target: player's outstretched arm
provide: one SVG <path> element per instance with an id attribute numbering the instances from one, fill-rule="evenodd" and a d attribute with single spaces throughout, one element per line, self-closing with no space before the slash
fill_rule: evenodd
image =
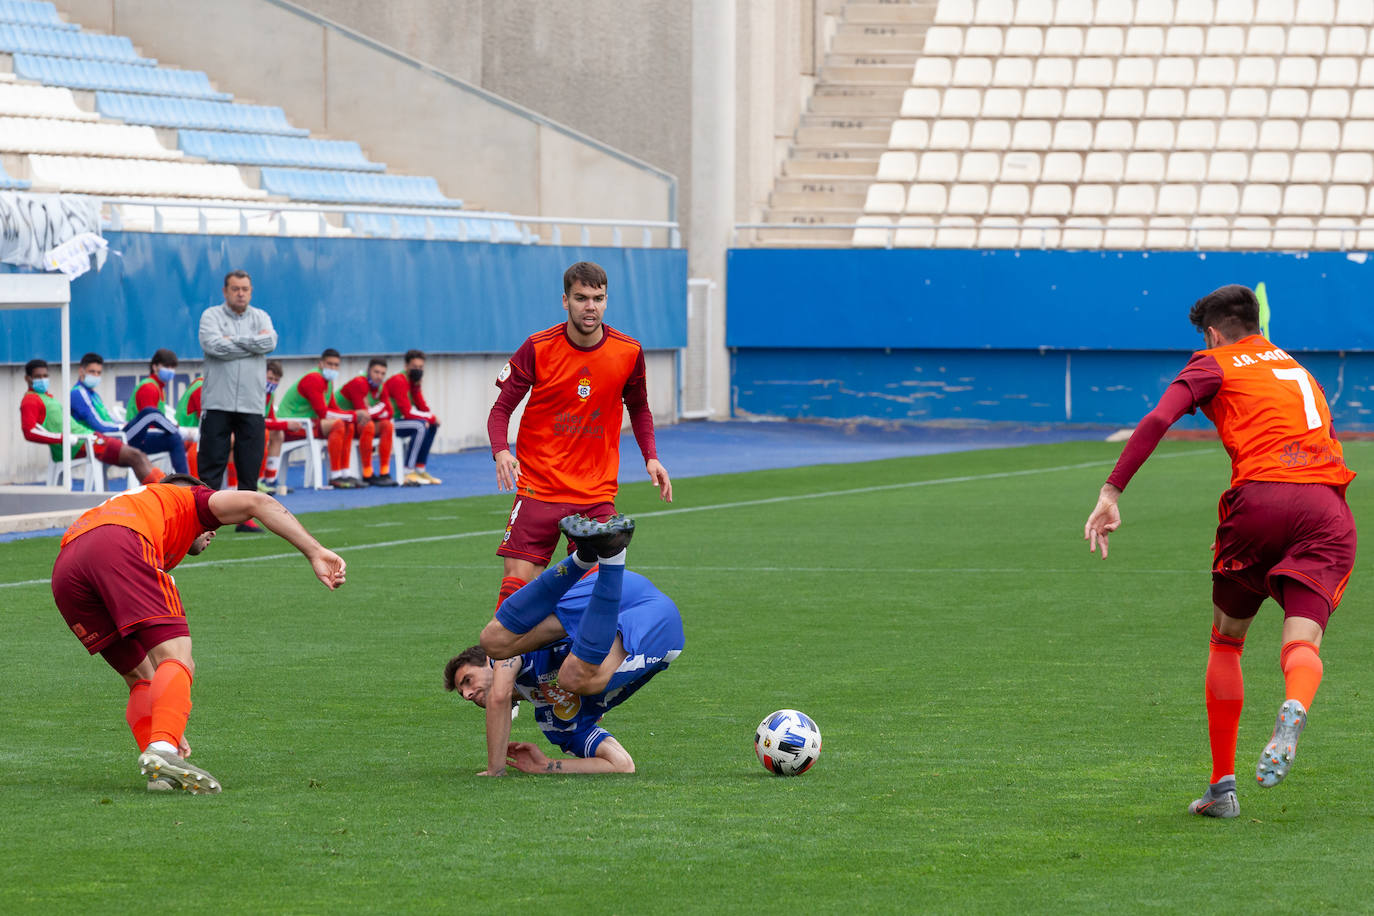
<path id="1" fill-rule="evenodd" d="M 1097 504 L 1085 524 L 1084 538 L 1089 541 L 1090 552 L 1095 552 L 1100 545 L 1102 559 L 1108 556 L 1108 535 L 1119 528 L 1122 522 L 1118 506 L 1118 502 L 1121 491 L 1110 483 L 1102 485 Z"/>
<path id="2" fill-rule="evenodd" d="M 222 524 L 236 524 L 255 518 L 271 531 L 289 542 L 306 557 L 319 580 L 332 590 L 345 583 L 346 562 L 335 553 L 323 547 L 281 503 L 269 495 L 252 491 L 226 490 L 215 492 L 209 499 L 209 509 Z"/>
<path id="3" fill-rule="evenodd" d="M 611 736 L 601 742 L 593 758 L 549 758 L 536 745 L 525 742 L 513 742 L 509 745 L 507 757 L 509 763 L 522 772 L 537 774 L 635 773 L 634 761 L 625 749 Z"/>
<path id="4" fill-rule="evenodd" d="M 646 469 L 652 482 L 659 487 L 661 500 L 667 502 L 672 503 L 672 486 L 669 474 L 658 459 L 649 459 L 646 463 Z"/>
<path id="5" fill-rule="evenodd" d="M 523 662 L 518 657 L 497 662 L 494 667 L 492 681 L 485 698 L 485 721 L 488 762 L 487 769 L 476 774 L 480 776 L 501 776 L 505 774 L 507 758 L 506 750 L 508 745 L 511 727 L 511 701 L 514 690 L 514 682 Z"/>

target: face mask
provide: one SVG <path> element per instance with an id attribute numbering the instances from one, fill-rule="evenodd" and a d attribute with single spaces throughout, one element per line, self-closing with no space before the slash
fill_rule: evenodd
<path id="1" fill-rule="evenodd" d="M 92 390 L 98 387 L 100 381 L 99 377 L 87 375 L 83 375 L 81 382 L 85 387 Z"/>
<path id="2" fill-rule="evenodd" d="M 411 383 L 419 383 L 425 370 L 419 368 L 408 369 L 408 378 Z"/>
<path id="3" fill-rule="evenodd" d="M 49 386 L 49 378 L 41 378 L 32 380 L 32 389 L 39 394 L 47 393 Z"/>
<path id="4" fill-rule="evenodd" d="M 376 379 L 369 378 L 368 383 L 371 390 L 377 390 L 380 386 L 380 382 Z"/>
<path id="5" fill-rule="evenodd" d="M 277 388 L 278 384 L 277 382 L 266 382 L 266 393 L 270 394 L 274 393 Z"/>
<path id="6" fill-rule="evenodd" d="M 327 381 L 332 383 L 338 376 L 338 370 L 333 368 L 321 368 L 321 373 L 326 380 Z"/>
<path id="7" fill-rule="evenodd" d="M 175 371 L 172 369 L 163 367 L 157 371 L 157 376 L 164 384 L 172 381 L 175 376 Z"/>

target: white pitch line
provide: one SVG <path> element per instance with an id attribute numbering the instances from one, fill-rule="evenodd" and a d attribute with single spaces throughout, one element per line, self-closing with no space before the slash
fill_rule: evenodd
<path id="1" fill-rule="evenodd" d="M 967 475 L 813 493 L 797 494 L 700 506 L 658 510 L 636 514 L 637 519 L 752 506 L 880 492 L 921 487 L 1014 478 L 1049 473 L 1114 466 L 1114 459 L 1007 472 L 997 472 L 980 475 Z M 392 540 L 337 548 L 336 552 L 343 554 L 357 551 L 480 537 L 495 537 L 505 531 L 496 529 Z M 299 557 L 297 551 L 249 557 L 198 561 L 178 567 L 178 573 L 207 567 L 242 564 Z M 49 578 L 0 583 L 0 588 L 6 588 L 49 584 Z M 1162 459 L 1212 454 L 1214 450 L 1191 450 L 1152 457 Z"/>

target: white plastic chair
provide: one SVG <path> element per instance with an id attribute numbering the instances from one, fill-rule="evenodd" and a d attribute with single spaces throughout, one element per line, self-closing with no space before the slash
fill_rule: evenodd
<path id="1" fill-rule="evenodd" d="M 1055 9 L 1054 21 L 1056 25 L 1088 25 L 1092 23 L 1094 18 L 1094 7 L 1093 0 L 1058 0 Z"/>
<path id="2" fill-rule="evenodd" d="M 1154 85 L 1155 62 L 1153 58 L 1143 57 L 1123 57 L 1117 60 L 1114 74 L 1113 85 L 1120 87 L 1132 87 L 1144 89 Z"/>
<path id="3" fill-rule="evenodd" d="M 1021 115 L 1026 118 L 1037 118 L 1054 119 L 1060 117 L 1063 111 L 1063 91 L 1056 88 L 1033 88 L 1027 90 L 1023 99 Z"/>
<path id="4" fill-rule="evenodd" d="M 1145 94 L 1143 90 L 1136 88 L 1113 88 L 1106 92 L 1102 113 L 1102 117 L 1113 118 L 1137 119 L 1144 115 Z"/>
<path id="5" fill-rule="evenodd" d="M 1273 57 L 1245 57 L 1240 59 L 1236 72 L 1235 85 L 1240 86 L 1254 86 L 1264 88 L 1272 87 L 1277 81 L 1277 68 Z"/>
<path id="6" fill-rule="evenodd" d="M 1155 213 L 1156 197 L 1155 187 L 1151 184 L 1127 184 L 1120 187 L 1117 192 L 1113 210 L 1114 214 L 1132 216 L 1147 216 Z"/>
<path id="7" fill-rule="evenodd" d="M 974 14 L 973 22 L 982 25 L 1010 25 L 1013 19 L 1013 5 L 1012 0 L 978 0 Z"/>
<path id="8" fill-rule="evenodd" d="M 1202 55 L 1205 43 L 1205 33 L 1203 29 L 1197 26 L 1173 26 L 1168 29 L 1165 35 L 1165 43 L 1164 54 L 1170 56 L 1183 56 L 1188 57 Z"/>
<path id="9" fill-rule="evenodd" d="M 1062 116 L 1068 118 L 1095 119 L 1103 116 L 1104 102 L 1103 92 L 1096 88 L 1075 88 L 1067 91 L 1064 96 Z"/>
<path id="10" fill-rule="evenodd" d="M 987 211 L 990 215 L 1021 216 L 1027 213 L 1030 207 L 1030 189 L 1025 185 L 998 184 L 993 186 L 989 199 Z"/>
<path id="11" fill-rule="evenodd" d="M 1071 213 L 1077 216 L 1106 216 L 1112 212 L 1113 200 L 1113 191 L 1110 186 L 1103 184 L 1080 184 L 1075 190 L 1072 203 Z"/>
<path id="12" fill-rule="evenodd" d="M 1245 54 L 1253 56 L 1264 56 L 1277 57 L 1283 55 L 1287 44 L 1287 34 L 1285 28 L 1275 25 L 1253 26 L 1249 31 L 1246 40 Z"/>
<path id="13" fill-rule="evenodd" d="M 1022 96 L 1019 90 L 1007 88 L 989 88 L 982 94 L 981 119 L 1000 119 L 1017 118 L 1021 115 Z"/>
<path id="14" fill-rule="evenodd" d="M 1366 200 L 1367 188 L 1357 185 L 1332 185 L 1327 189 L 1324 213 L 1329 216 L 1343 216 L 1360 217 L 1364 215 L 1366 208 Z"/>
<path id="15" fill-rule="evenodd" d="M 916 153 L 904 151 L 888 151 L 880 155 L 876 178 L 880 182 L 898 182 L 909 183 L 915 179 L 917 164 Z"/>
<path id="16" fill-rule="evenodd" d="M 1168 120 L 1143 120 L 1137 123 L 1134 143 L 1135 149 L 1146 150 L 1169 150 L 1175 147 L 1175 134 L 1173 122 Z"/>
<path id="17" fill-rule="evenodd" d="M 1040 151 L 1049 149 L 1052 135 L 1052 129 L 1049 121 L 1034 119 L 1022 119 L 1014 123 L 1012 137 L 1011 148 L 1019 150 Z"/>
<path id="18" fill-rule="evenodd" d="M 1041 54 L 1047 56 L 1079 57 L 1082 53 L 1083 45 L 1083 30 L 1076 27 L 1055 26 L 1046 30 Z"/>
<path id="19" fill-rule="evenodd" d="M 1155 88 L 1148 92 L 1144 117 L 1149 118 L 1164 118 L 1175 119 L 1184 117 L 1186 106 L 1186 95 L 1184 90 L 1175 88 Z"/>
<path id="20" fill-rule="evenodd" d="M 1350 94 L 1348 90 L 1341 88 L 1321 88 L 1312 90 L 1307 116 L 1314 118 L 1342 120 L 1350 116 Z"/>
<path id="21" fill-rule="evenodd" d="M 1333 179 L 1332 157 L 1326 152 L 1299 152 L 1293 155 L 1291 172 L 1288 177 L 1287 181 L 1295 183 L 1310 183 L 1325 184 Z"/>
<path id="22" fill-rule="evenodd" d="M 1211 156 L 1205 152 L 1174 152 L 1169 155 L 1164 180 L 1170 183 L 1183 184 L 1203 182 L 1206 178 Z"/>
<path id="23" fill-rule="evenodd" d="M 1014 4 L 1013 21 L 1016 25 L 1033 26 L 1039 26 L 1048 25 L 1053 21 L 1054 7 L 1052 0 L 1019 0 Z"/>
<path id="24" fill-rule="evenodd" d="M 1323 211 L 1323 199 L 1322 188 L 1316 185 L 1290 184 L 1284 188 L 1282 212 L 1286 215 L 1297 216 L 1320 216 Z"/>
<path id="25" fill-rule="evenodd" d="M 953 86 L 970 87 L 985 87 L 991 84 L 994 69 L 993 62 L 990 58 L 980 57 L 961 57 L 956 60 L 949 84 Z"/>
<path id="26" fill-rule="evenodd" d="M 1270 246 L 1276 249 L 1305 251 L 1313 246 L 1313 220 L 1303 217 L 1284 216 L 1277 218 Z"/>
<path id="27" fill-rule="evenodd" d="M 896 120 L 890 130 L 888 145 L 890 149 L 926 149 L 929 138 L 929 126 L 927 122 L 919 120 Z"/>
<path id="28" fill-rule="evenodd" d="M 1326 30 L 1316 26 L 1305 25 L 1292 27 L 1288 31 L 1288 39 L 1285 53 L 1290 56 L 1299 57 L 1305 56 L 1312 57 L 1319 57 L 1326 54 L 1327 38 Z"/>
<path id="29" fill-rule="evenodd" d="M 1148 221 L 1145 236 L 1145 247 L 1152 249 L 1173 249 L 1189 247 L 1189 233 L 1186 227 L 1188 221 L 1177 217 L 1154 217 Z"/>
<path id="30" fill-rule="evenodd" d="M 964 43 L 962 52 L 956 51 L 952 53 L 965 56 L 986 57 L 990 58 L 999 56 L 1003 49 L 1003 28 L 992 26 L 977 26 L 968 29 L 964 35 Z"/>
<path id="31" fill-rule="evenodd" d="M 1014 26 L 1005 32 L 1002 54 L 1009 56 L 1036 57 L 1041 54 L 1043 46 L 1043 37 L 1040 29 L 1027 27 Z M 1018 9 L 1025 4 L 1025 0 L 1018 4 Z"/>
<path id="32" fill-rule="evenodd" d="M 1066 88 L 1072 84 L 1074 67 L 1072 59 L 1064 57 L 1042 57 L 1036 61 L 1031 85 L 1036 86 Z"/>
<path id="33" fill-rule="evenodd" d="M 968 152 L 962 157 L 957 180 L 962 183 L 971 184 L 989 184 L 996 181 L 999 170 L 1000 160 L 999 154 L 995 152 Z"/>
<path id="34" fill-rule="evenodd" d="M 863 209 L 865 214 L 900 214 L 904 206 L 906 195 L 906 186 L 902 184 L 879 183 L 870 185 L 867 192 Z"/>
<path id="35" fill-rule="evenodd" d="M 1275 184 L 1247 184 L 1242 191 L 1238 213 L 1249 215 L 1264 215 L 1277 214 L 1281 208 L 1281 192 L 1279 186 Z"/>
<path id="36" fill-rule="evenodd" d="M 1134 7 L 1134 24 L 1139 25 L 1146 25 L 1167 26 L 1173 22 L 1174 10 L 1174 0 L 1135 0 Z"/>
<path id="37" fill-rule="evenodd" d="M 978 117 L 981 109 L 982 101 L 982 93 L 979 89 L 971 88 L 951 88 L 945 90 L 943 97 L 939 105 L 938 116 L 947 119 L 972 119 Z M 921 118 L 928 115 L 916 115 Z"/>
<path id="38" fill-rule="evenodd" d="M 907 214 L 940 214 L 945 211 L 947 202 L 947 193 L 945 187 L 940 184 L 913 184 L 910 189 L 905 209 Z"/>
<path id="39" fill-rule="evenodd" d="M 1132 122 L 1125 120 L 1109 120 L 1099 120 L 1093 139 L 1092 148 L 1099 150 L 1113 150 L 1126 151 L 1132 148 L 1134 131 Z"/>
<path id="40" fill-rule="evenodd" d="M 893 244 L 893 222 L 889 217 L 873 216 L 861 216 L 856 221 L 856 226 L 851 235 L 851 244 L 855 247 L 864 247 L 887 248 Z"/>
<path id="41" fill-rule="evenodd" d="M 955 216 L 941 219 L 937 228 L 934 243 L 936 248 L 970 248 L 974 246 L 977 236 L 976 222 L 971 217 L 964 217 Z"/>
<path id="42" fill-rule="evenodd" d="M 1291 88 L 1275 88 L 1270 96 L 1267 116 L 1271 119 L 1302 119 L 1308 116 L 1309 99 L 1307 91 L 1303 89 Z"/>
<path id="43" fill-rule="evenodd" d="M 1295 21 L 1295 12 L 1293 0 L 1258 0 L 1256 10 L 1254 22 L 1259 23 L 1289 24 Z M 1331 17 L 1334 18 L 1334 10 Z"/>
<path id="44" fill-rule="evenodd" d="M 1269 186 L 1286 183 L 1291 173 L 1291 163 L 1287 154 L 1280 152 L 1256 152 L 1250 161 L 1248 177 L 1249 182 L 1262 183 L 1255 186 Z M 1217 180 L 1235 181 L 1242 180 L 1234 175 L 1228 175 Z M 1217 156 L 1232 155 L 1240 157 L 1243 165 L 1244 153 L 1223 154 L 1218 152 Z M 1279 201 L 1276 199 L 1273 213 L 1279 210 Z M 1277 195 L 1279 189 L 1275 188 L 1273 192 Z M 1246 195 L 1251 190 L 1247 186 Z"/>
<path id="45" fill-rule="evenodd" d="M 1215 25 L 1207 28 L 1203 54 L 1211 56 L 1239 56 L 1244 53 L 1245 43 L 1245 29 L 1232 25 Z"/>
<path id="46" fill-rule="evenodd" d="M 1208 119 L 1185 119 L 1179 123 L 1175 144 L 1176 148 L 1182 150 L 1209 150 L 1216 147 L 1217 131 L 1216 122 Z"/>
<path id="47" fill-rule="evenodd" d="M 1079 59 L 1074 69 L 1073 78 L 1073 85 L 1083 87 L 1109 88 L 1112 84 L 1114 59 L 1106 57 L 1085 57 Z"/>
<path id="48" fill-rule="evenodd" d="M 1164 154 L 1157 152 L 1132 152 L 1126 157 L 1123 180 L 1132 183 L 1148 183 L 1157 184 L 1164 180 L 1166 164 Z"/>
<path id="49" fill-rule="evenodd" d="M 1258 129 L 1255 122 L 1247 120 L 1235 120 L 1229 119 L 1221 122 L 1217 132 L 1216 149 L 1247 150 L 1254 149 L 1258 143 Z"/>
<path id="50" fill-rule="evenodd" d="M 1091 122 L 1079 120 L 1061 120 L 1055 126 L 1053 135 L 1052 148 L 1059 150 L 1073 150 L 1084 151 L 1092 148 L 1093 140 L 1093 127 Z"/>
<path id="51" fill-rule="evenodd" d="M 969 150 L 1005 150 L 1011 146 L 1012 130 L 1010 123 L 1004 120 L 995 120 L 981 119 L 974 122 L 969 142 Z"/>
<path id="52" fill-rule="evenodd" d="M 957 177 L 959 164 L 959 155 L 953 152 L 941 151 L 923 153 L 918 160 L 916 178 L 917 182 L 926 183 L 946 183 L 954 181 Z"/>
<path id="53" fill-rule="evenodd" d="M 1015 88 L 1022 88 L 1030 84 L 1033 73 L 1033 64 L 1030 58 L 1003 57 L 998 59 L 995 65 L 991 85 L 996 86 Z"/>
<path id="54" fill-rule="evenodd" d="M 1309 57 L 1285 57 L 1280 59 L 1277 74 L 1275 86 L 1308 87 L 1315 85 L 1318 77 L 1318 69 L 1316 59 Z"/>
<path id="55" fill-rule="evenodd" d="M 938 116 L 942 103 L 942 95 L 940 90 L 933 88 L 909 88 L 904 91 L 899 117 L 908 119 L 923 118 L 933 118 Z"/>
<path id="56" fill-rule="evenodd" d="M 931 27 L 926 33 L 923 52 L 926 56 L 947 57 L 956 57 L 962 52 L 964 36 L 964 30 L 958 27 L 938 25 Z"/>
<path id="57" fill-rule="evenodd" d="M 1316 85 L 1322 87 L 1348 88 L 1353 86 L 1360 81 L 1360 64 L 1355 57 L 1326 57 L 1321 60 L 1316 79 Z"/>
<path id="58" fill-rule="evenodd" d="M 1362 56 L 1366 53 L 1367 45 L 1367 36 L 1366 29 L 1362 26 L 1352 26 L 1344 25 L 1331 28 L 1328 33 L 1325 54 L 1334 57 L 1357 57 Z"/>
<path id="59" fill-rule="evenodd" d="M 934 20 L 938 24 L 964 25 L 973 22 L 974 6 L 973 0 L 939 0 Z"/>
<path id="60" fill-rule="evenodd" d="M 978 226 L 977 247 L 984 249 L 1013 249 L 1018 247 L 1021 231 L 1019 224 L 1016 220 L 995 217 L 983 220 Z"/>
<path id="61" fill-rule="evenodd" d="M 1332 152 L 1340 148 L 1357 150 L 1372 148 L 1358 145 L 1358 133 L 1351 134 L 1349 126 L 1365 122 L 1347 121 L 1347 137 L 1343 143 L 1340 124 L 1332 120 L 1308 120 L 1303 123 L 1299 141 L 1297 146 L 1304 150 Z M 1266 144 L 1263 130 L 1261 136 L 1261 148 L 1293 148 L 1286 146 L 1282 147 Z M 1290 124 L 1294 122 L 1276 121 L 1267 121 L 1265 126 Z M 1285 141 L 1289 139 L 1286 133 L 1279 138 Z M 1280 129 L 1275 126 L 1272 130 Z"/>
<path id="62" fill-rule="evenodd" d="M 1124 43 L 1124 29 L 1114 26 L 1099 25 L 1087 29 L 1084 36 L 1083 55 L 1088 56 L 1118 57 L 1122 54 Z"/>
<path id="63" fill-rule="evenodd" d="M 1184 113 L 1184 117 L 1191 118 L 1221 118 L 1225 116 L 1227 101 L 1227 93 L 1221 89 L 1213 88 L 1193 88 L 1188 91 Z"/>
<path id="64" fill-rule="evenodd" d="M 1102 247 L 1103 237 L 1103 221 L 1094 217 L 1072 217 L 1065 220 L 1061 240 L 1061 246 L 1066 249 L 1087 250 L 1095 250 Z"/>
<path id="65" fill-rule="evenodd" d="M 1344 24 L 1367 25 L 1374 21 L 1374 0 L 1340 0 L 1337 9 L 1334 22 Z"/>
<path id="66" fill-rule="evenodd" d="M 1249 25 L 1254 21 L 1254 5 L 1253 0 L 1217 0 L 1213 21 L 1218 24 Z"/>
<path id="67" fill-rule="evenodd" d="M 1103 184 L 1115 184 L 1121 181 L 1124 171 L 1124 156 L 1118 152 L 1093 151 L 1087 154 L 1084 159 L 1082 181 Z"/>
<path id="68" fill-rule="evenodd" d="M 946 209 L 946 213 L 954 215 L 975 216 L 980 216 L 987 212 L 989 195 L 987 187 L 983 185 L 965 184 L 956 184 L 950 191 Z"/>
<path id="69" fill-rule="evenodd" d="M 938 57 L 923 57 L 917 60 L 913 71 L 912 84 L 918 86 L 943 87 L 949 85 L 953 72 L 953 64 L 950 58 Z"/>
<path id="70" fill-rule="evenodd" d="M 281 451 L 277 494 L 285 494 L 289 460 L 292 455 L 300 453 L 304 460 L 304 486 L 318 490 L 329 486 L 328 473 L 328 438 L 316 438 L 313 433 L 313 424 L 306 422 L 303 427 L 307 437 L 303 439 L 283 441 Z"/>
<path id="71" fill-rule="evenodd" d="M 1022 228 L 1018 247 L 1032 249 L 1055 248 L 1059 246 L 1062 234 L 1058 220 L 1051 217 L 1032 217 L 1022 221 Z"/>
<path id="72" fill-rule="evenodd" d="M 1145 221 L 1138 217 L 1112 217 L 1107 220 L 1102 242 L 1103 247 L 1110 250 L 1135 250 L 1144 247 L 1145 235 Z"/>
<path id="73" fill-rule="evenodd" d="M 1132 23 L 1134 16 L 1134 12 L 1132 0 L 1098 0 L 1095 4 L 1093 21 L 1099 24 L 1126 26 Z"/>
<path id="74" fill-rule="evenodd" d="M 1076 183 L 1082 179 L 1082 158 L 1078 153 L 1062 152 L 1053 152 L 1047 154 L 1044 158 L 1040 181 L 1052 184 L 1059 183 L 1067 185 Z"/>
<path id="75" fill-rule="evenodd" d="M 1041 174 L 1041 162 L 1039 154 L 1026 152 L 1010 152 L 1002 157 L 1002 163 L 999 182 L 1011 184 L 1020 183 L 1030 184 L 1039 181 Z"/>
<path id="76" fill-rule="evenodd" d="M 1122 52 L 1123 56 L 1133 56 L 1156 57 L 1162 55 L 1164 44 L 1164 29 L 1152 26 L 1136 26 L 1127 30 L 1125 34 Z"/>
<path id="77" fill-rule="evenodd" d="M 1300 24 L 1314 24 L 1323 25 L 1331 23 L 1336 17 L 1336 5 L 1333 0 L 1298 0 L 1294 20 Z"/>
<path id="78" fill-rule="evenodd" d="M 1197 210 L 1197 190 L 1195 186 L 1187 184 L 1165 184 L 1160 187 L 1157 198 L 1156 213 L 1167 216 L 1192 216 Z"/>
<path id="79" fill-rule="evenodd" d="M 106 487 L 104 466 L 95 455 L 94 437 L 90 436 L 73 436 L 74 441 L 86 444 L 83 455 L 71 459 L 73 481 L 80 479 L 85 480 L 85 490 L 92 492 L 106 492 Z M 61 458 L 52 458 L 52 449 L 45 445 L 49 458 L 46 479 L 46 487 L 57 487 L 63 484 L 63 463 Z"/>
<path id="80" fill-rule="evenodd" d="M 1031 208 L 1031 213 L 1035 215 L 1066 215 L 1070 212 L 1072 201 L 1072 195 L 1069 186 L 1061 184 L 1040 184 L 1035 187 L 1032 193 Z"/>
<path id="81" fill-rule="evenodd" d="M 1329 180 L 1340 183 L 1352 183 L 1366 185 L 1374 183 L 1374 157 L 1370 153 L 1358 152 L 1342 152 L 1336 154 L 1334 166 L 1331 171 Z"/>
<path id="82" fill-rule="evenodd" d="M 1239 216 L 1233 222 L 1229 244 L 1231 248 L 1242 250 L 1262 250 L 1270 247 L 1272 235 L 1271 225 L 1266 218 L 1255 216 Z"/>
<path id="83" fill-rule="evenodd" d="M 1236 82 L 1236 66 L 1233 59 L 1224 57 L 1204 57 L 1199 60 L 1195 75 L 1195 85 L 1201 87 L 1214 87 L 1229 88 Z"/>
<path id="84" fill-rule="evenodd" d="M 1177 25 L 1204 26 L 1212 23 L 1214 12 L 1213 3 L 1208 0 L 1182 0 L 1176 5 L 1173 23 Z"/>
<path id="85" fill-rule="evenodd" d="M 1226 116 L 1230 118 L 1262 118 L 1266 116 L 1269 103 L 1269 91 L 1261 88 L 1235 88 L 1229 94 Z"/>
<path id="86" fill-rule="evenodd" d="M 935 235 L 935 225 L 933 217 L 927 216 L 918 217 L 903 217 L 899 219 L 893 238 L 894 247 L 909 247 L 928 248 L 933 246 Z"/>

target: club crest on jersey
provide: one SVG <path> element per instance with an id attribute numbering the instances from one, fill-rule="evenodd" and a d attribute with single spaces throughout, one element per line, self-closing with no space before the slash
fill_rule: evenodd
<path id="1" fill-rule="evenodd" d="M 591 382 L 589 378 L 583 377 L 578 380 L 577 393 L 579 398 L 583 400 L 589 397 L 591 390 Z"/>
<path id="2" fill-rule="evenodd" d="M 505 381 L 510 377 L 512 370 L 511 364 L 507 362 L 500 371 L 497 378 L 497 382 L 501 383 Z"/>

